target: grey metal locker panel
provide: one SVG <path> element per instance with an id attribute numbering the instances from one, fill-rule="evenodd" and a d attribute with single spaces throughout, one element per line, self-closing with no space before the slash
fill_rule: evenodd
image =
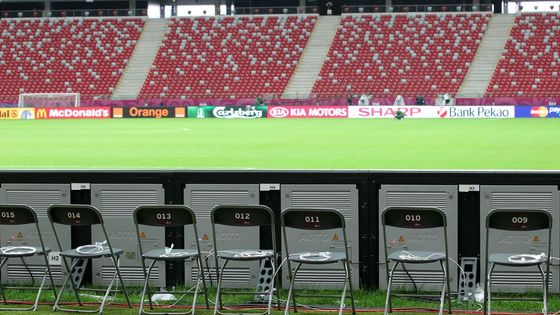
<path id="1" fill-rule="evenodd" d="M 451 185 L 382 185 L 379 194 L 379 288 L 386 288 L 387 284 L 383 234 L 381 223 L 381 212 L 388 206 L 415 206 L 436 207 L 440 209 L 446 214 L 448 227 L 448 245 L 449 257 L 458 262 L 458 218 L 457 195 L 457 186 Z M 415 243 L 410 249 L 418 250 L 439 251 L 443 252 L 444 248 L 443 232 L 439 229 L 433 229 L 418 231 L 411 229 L 388 228 L 387 232 L 390 243 L 389 254 L 397 250 L 406 250 L 411 242 Z M 407 270 L 421 290 L 430 291 L 440 291 L 443 279 L 443 274 L 438 263 L 429 264 L 407 265 Z M 412 289 L 410 278 L 400 267 L 395 273 L 394 286 Z M 451 261 L 449 265 L 452 291 L 457 287 L 458 267 Z"/>
<path id="2" fill-rule="evenodd" d="M 353 285 L 356 289 L 359 285 L 359 239 L 358 222 L 359 218 L 358 207 L 358 191 L 355 185 L 294 185 L 281 185 L 281 208 L 285 209 L 289 207 L 312 208 L 333 208 L 339 210 L 346 220 L 346 228 L 350 259 Z M 344 251 L 341 230 L 307 231 L 287 228 L 287 238 L 290 248 L 290 252 L 311 251 Z M 340 263 L 320 266 L 303 265 L 296 279 L 296 288 L 322 289 L 335 288 L 340 288 L 344 281 L 344 272 Z M 286 289 L 289 285 L 287 268 L 282 268 L 283 285 Z"/>
<path id="3" fill-rule="evenodd" d="M 70 184 L 3 184 L 0 188 L 0 203 L 9 204 L 23 204 L 32 207 L 37 213 L 39 224 L 43 238 L 46 247 L 50 247 L 54 252 L 58 252 L 59 250 L 52 228 L 48 220 L 47 209 L 51 204 L 70 204 Z M 0 230 L 0 240 L 3 240 L 3 245 L 17 245 L 40 246 L 40 242 L 34 225 L 23 225 L 15 227 L 3 226 Z M 2 269 L 1 279 L 3 283 L 30 283 L 32 279 L 22 263 L 18 260 L 13 259 L 8 261 L 7 266 Z M 44 270 L 44 257 L 29 257 L 26 261 L 35 279 L 40 279 Z M 51 269 L 55 282 L 61 283 L 62 279 L 62 269 L 61 265 L 51 265 Z M 56 228 L 60 236 L 70 235 L 70 228 L 65 226 L 58 225 Z M 60 239 L 63 249 L 69 249 L 71 245 L 71 241 L 70 237 L 61 237 Z"/>
<path id="4" fill-rule="evenodd" d="M 560 210 L 558 190 L 557 186 L 542 186 L 486 185 L 481 187 L 481 199 L 480 220 L 481 240 L 480 238 L 481 275 L 485 274 L 485 262 L 486 216 L 491 210 L 499 208 L 536 209 L 544 209 L 551 213 L 553 220 L 551 256 L 556 257 L 560 252 L 560 243 L 558 239 L 559 232 Z M 537 269 L 527 268 L 511 268 L 496 266 L 492 282 L 492 291 L 522 292 L 542 290 L 541 275 Z M 491 238 L 500 242 L 491 242 L 490 252 L 494 251 L 508 253 L 530 253 L 539 254 L 545 251 L 546 242 L 540 241 L 547 238 L 546 233 L 538 231 L 531 233 L 525 232 L 521 234 L 507 231 L 492 231 Z M 550 271 L 549 291 L 556 293 L 560 292 L 560 267 L 552 265 Z"/>
<path id="5" fill-rule="evenodd" d="M 141 285 L 144 279 L 134 223 L 133 214 L 135 208 L 141 205 L 155 205 L 164 203 L 164 190 L 161 184 L 91 184 L 91 204 L 101 211 L 110 240 L 113 247 L 125 250 L 120 259 L 120 269 L 125 283 L 133 285 Z M 165 248 L 165 232 L 164 228 L 140 226 L 140 234 L 143 239 L 143 250 L 147 251 L 154 248 Z M 93 284 L 105 284 L 110 282 L 114 269 L 112 262 L 108 259 L 92 259 Z M 150 277 L 152 285 L 164 287 L 166 283 L 165 279 L 165 266 L 164 262 L 157 262 Z M 100 242 L 105 240 L 102 230 L 98 227 L 93 227 L 92 232 L 92 242 Z"/>
<path id="6" fill-rule="evenodd" d="M 202 255 L 206 256 L 212 250 L 213 244 L 211 223 L 210 219 L 211 211 L 216 205 L 236 205 L 259 204 L 259 184 L 187 184 L 184 190 L 184 203 L 194 211 L 197 219 L 198 238 L 201 246 Z M 242 228 L 219 226 L 217 229 L 219 249 L 233 248 L 242 249 L 255 249 L 260 247 L 259 227 L 246 227 Z M 232 261 L 228 265 L 223 280 L 223 286 L 230 288 L 254 288 L 259 274 L 260 267 L 257 262 L 247 263 L 240 263 Z M 187 285 L 194 284 L 198 270 L 196 264 L 185 263 L 185 281 Z M 191 228 L 189 227 L 184 229 L 186 246 L 190 248 L 195 248 L 194 236 Z M 208 263 L 210 267 L 212 279 L 216 279 L 214 264 L 214 258 L 210 257 Z M 216 280 L 211 283 L 216 286 Z"/>

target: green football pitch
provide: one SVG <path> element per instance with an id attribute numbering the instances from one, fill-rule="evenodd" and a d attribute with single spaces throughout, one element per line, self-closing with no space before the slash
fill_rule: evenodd
<path id="1" fill-rule="evenodd" d="M 421 119 L 415 120 L 287 119 L 228 120 L 212 119 L 113 119 L 109 120 L 50 120 L 0 121 L 0 169 L 180 169 L 267 170 L 286 169 L 295 170 L 324 169 L 395 169 L 506 170 L 560 170 L 560 120 L 549 119 L 471 120 L 464 119 L 452 120 Z"/>

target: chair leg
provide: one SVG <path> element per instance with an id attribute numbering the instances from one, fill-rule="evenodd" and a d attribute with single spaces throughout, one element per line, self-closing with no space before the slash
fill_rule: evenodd
<path id="1" fill-rule="evenodd" d="M 199 259 L 197 258 L 196 257 L 198 267 L 197 282 L 194 293 L 192 305 L 191 310 L 191 315 L 195 314 L 197 299 L 200 288 L 200 284 L 204 281 L 204 274 L 202 266 Z"/>
<path id="2" fill-rule="evenodd" d="M 443 315 L 443 311 L 446 294 L 447 280 L 448 274 L 447 276 L 447 271 L 444 266 L 443 261 L 440 260 L 439 262 L 443 272 L 443 277 L 442 290 L 440 296 L 440 302 L 439 315 Z"/>
<path id="3" fill-rule="evenodd" d="M 294 306 L 294 312 L 297 312 L 297 307 L 295 299 L 295 294 L 293 294 L 293 290 L 296 277 L 297 273 L 300 268 L 302 264 L 300 263 L 299 263 L 291 275 L 289 290 L 284 314 L 287 315 L 289 314 L 290 299 L 291 300 Z"/>
<path id="4" fill-rule="evenodd" d="M 33 308 L 32 310 L 35 311 L 37 310 L 40 298 L 44 285 L 46 281 L 48 270 L 46 267 L 45 269 L 41 283 L 39 287 L 38 291 Z"/>
<path id="5" fill-rule="evenodd" d="M 547 296 L 548 291 L 546 278 L 547 276 L 542 269 L 541 265 L 537 265 L 538 268 L 541 274 L 543 283 L 543 314 L 546 315 L 547 315 L 548 311 L 547 302 Z"/>
<path id="6" fill-rule="evenodd" d="M 346 260 L 346 265 L 345 263 L 346 268 L 348 271 L 348 278 L 350 289 L 350 296 L 352 307 L 352 314 L 356 314 L 355 307 L 355 303 L 353 289 L 352 279 L 352 275 L 351 268 L 349 260 Z"/>
<path id="7" fill-rule="evenodd" d="M 28 266 L 23 257 L 20 257 L 20 259 L 25 268 L 30 276 L 32 282 L 31 286 L 34 286 L 35 284 L 35 279 L 32 272 L 31 271 Z"/>
<path id="8" fill-rule="evenodd" d="M 106 303 L 106 301 L 112 289 L 113 284 L 114 284 L 117 277 L 117 271 L 119 269 L 116 269 L 116 270 L 113 274 L 113 276 L 100 303 L 99 312 L 101 315 L 103 312 L 103 310 Z M 118 268 L 116 264 L 115 266 L 117 268 Z M 123 289 L 124 291 L 124 286 Z"/>
<path id="9" fill-rule="evenodd" d="M 213 314 L 215 315 L 219 313 L 218 308 L 222 309 L 221 288 L 223 276 L 223 271 L 224 273 L 225 268 L 229 261 L 230 260 L 226 259 L 225 260 L 220 270 L 218 277 L 218 284 L 217 288 L 215 304 L 214 308 L 214 312 Z M 218 267 L 217 265 L 216 268 Z"/>
<path id="10" fill-rule="evenodd" d="M 349 271 L 345 260 L 342 263 L 344 268 L 345 274 L 345 278 L 344 285 L 341 297 L 339 309 L 339 315 L 342 315 L 344 309 L 346 297 L 346 292 L 348 287 L 349 279 Z"/>
<path id="11" fill-rule="evenodd" d="M 137 314 L 141 315 L 145 312 L 143 310 L 144 308 L 144 302 L 146 293 L 149 291 L 149 278 L 153 267 L 156 262 L 157 261 L 153 260 L 149 267 L 145 276 L 144 284 L 140 299 L 139 313 Z M 151 297 L 150 299 L 150 309 L 154 309 L 153 308 L 151 304 Z"/>
<path id="12" fill-rule="evenodd" d="M 8 304 L 7 301 L 3 287 L 3 286 L 0 282 L 0 292 L 2 296 L 4 304 L 6 305 Z M 9 258 L 5 257 L 7 258 L 3 258 L 0 262 L 0 271 L 2 268 L 5 264 Z"/>
<path id="13" fill-rule="evenodd" d="M 81 260 L 82 259 L 74 259 L 71 266 L 68 271 L 68 274 L 65 279 L 62 285 L 61 289 L 56 298 L 55 302 L 53 306 L 53 311 L 59 310 L 63 310 L 58 305 L 63 294 L 69 281 L 71 282 L 71 287 L 75 294 L 77 299 L 80 306 L 84 306 L 79 298 L 79 295 L 73 279 L 72 276 L 72 271 L 75 267 Z M 65 259 L 64 256 L 63 259 Z"/>
<path id="14" fill-rule="evenodd" d="M 272 279 L 270 285 L 269 291 L 268 293 L 268 297 L 267 314 L 272 315 L 272 298 L 275 293 L 275 284 L 274 279 Z M 272 270 L 272 274 L 274 275 L 276 271 L 273 259 L 271 258 L 268 259 L 271 265 Z"/>
<path id="15" fill-rule="evenodd" d="M 488 273 L 486 281 L 487 281 L 487 293 L 485 289 L 485 293 L 487 294 L 486 304 L 487 302 L 487 307 L 486 311 L 488 315 L 492 314 L 491 313 L 491 277 L 495 264 L 493 263 L 491 263 Z"/>
<path id="16" fill-rule="evenodd" d="M 202 262 L 202 258 L 199 256 L 197 260 L 198 267 L 200 271 L 200 275 L 202 280 L 203 289 L 203 293 L 205 297 L 205 299 L 206 309 L 210 309 L 209 308 L 208 289 L 206 283 L 206 281 Z M 207 271 L 210 278 L 211 280 L 211 276 L 208 264 L 208 261 L 206 260 Z"/>
<path id="17" fill-rule="evenodd" d="M 399 263 L 397 260 L 389 272 L 388 275 L 387 291 L 385 305 L 384 311 L 384 315 L 386 315 L 390 313 L 392 313 L 392 307 L 390 306 L 391 300 L 391 286 L 394 272 Z M 389 267 L 388 265 L 387 268 Z"/>
<path id="18" fill-rule="evenodd" d="M 116 273 L 118 277 L 118 279 L 121 285 L 123 294 L 124 294 L 126 300 L 129 308 L 132 309 L 132 305 L 131 305 L 129 297 L 121 274 L 119 265 L 120 261 L 120 256 L 113 257 L 113 255 L 111 258 L 116 269 Z"/>

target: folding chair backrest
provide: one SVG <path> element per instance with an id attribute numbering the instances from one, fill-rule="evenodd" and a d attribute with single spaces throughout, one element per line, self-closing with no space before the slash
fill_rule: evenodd
<path id="1" fill-rule="evenodd" d="M 189 207 L 181 205 L 157 205 L 151 206 L 138 206 L 134 212 L 134 220 L 137 225 L 157 226 L 174 227 L 178 227 L 188 225 L 196 224 L 196 220 L 194 212 Z"/>
<path id="2" fill-rule="evenodd" d="M 78 226 L 90 226 L 92 225 L 103 224 L 103 220 L 100 212 L 94 206 L 88 205 L 52 205 L 47 209 L 48 217 L 51 222 L 63 225 Z"/>
<path id="3" fill-rule="evenodd" d="M 509 209 L 496 209 L 487 214 L 486 223 L 487 228 L 492 229 L 512 231 L 530 231 L 552 229 L 552 216 L 545 210 L 531 210 Z"/>
<path id="4" fill-rule="evenodd" d="M 389 226 L 400 228 L 418 229 L 439 228 L 437 227 L 445 228 L 447 227 L 446 216 L 440 209 L 436 208 L 406 207 L 387 207 L 382 214 L 382 227 Z"/>
<path id="5" fill-rule="evenodd" d="M 211 216 L 212 224 L 216 224 L 232 226 L 275 226 L 274 214 L 270 208 L 260 205 L 220 205 L 213 208 Z"/>
<path id="6" fill-rule="evenodd" d="M 34 224 L 38 223 L 38 220 L 36 214 L 30 207 L 23 205 L 0 205 L 0 225 L 13 225 Z"/>
<path id="7" fill-rule="evenodd" d="M 335 209 L 317 208 L 287 208 L 282 213 L 282 223 L 284 227 L 307 230 L 319 230 L 336 229 L 338 228 L 345 229 L 345 220 L 341 213 Z"/>

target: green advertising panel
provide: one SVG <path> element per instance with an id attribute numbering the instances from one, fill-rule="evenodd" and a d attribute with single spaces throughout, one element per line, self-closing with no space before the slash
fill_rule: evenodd
<path id="1" fill-rule="evenodd" d="M 226 119 L 235 118 L 249 119 L 260 118 L 265 118 L 267 111 L 267 106 L 200 106 L 196 107 L 188 107 L 188 117 L 191 118 L 228 118 Z"/>

